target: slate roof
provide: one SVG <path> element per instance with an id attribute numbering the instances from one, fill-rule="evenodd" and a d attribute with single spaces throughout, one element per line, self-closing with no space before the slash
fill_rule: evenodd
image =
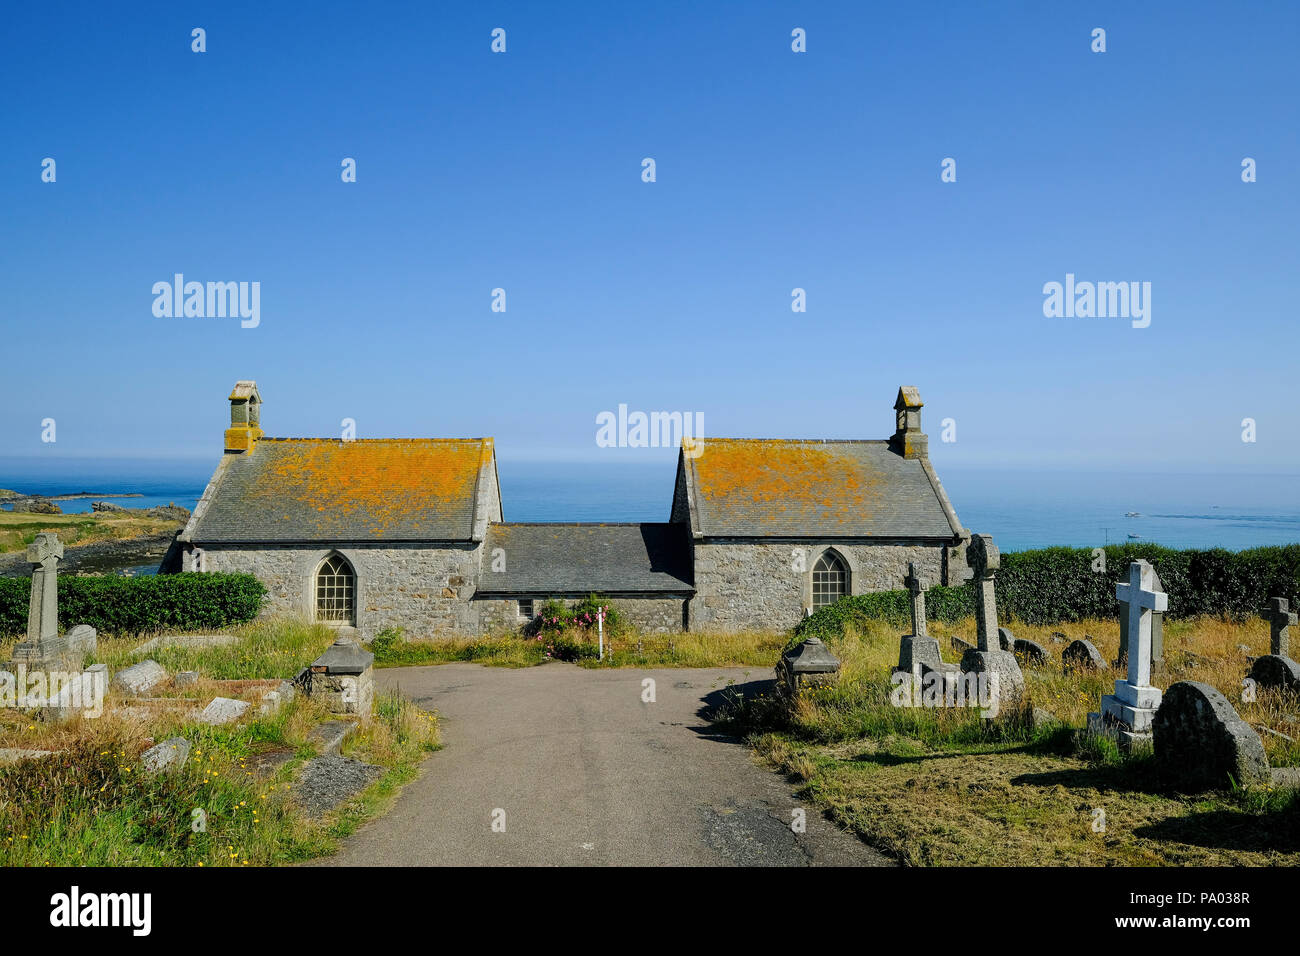
<path id="1" fill-rule="evenodd" d="M 489 526 L 483 556 L 484 564 L 477 591 L 481 594 L 501 593 L 551 595 L 598 593 L 658 592 L 693 593 L 687 530 L 683 525 L 664 523 L 618 524 L 557 524 L 499 523 Z M 497 547 L 504 551 L 505 571 L 493 572 L 490 563 Z"/>
<path id="2" fill-rule="evenodd" d="M 181 539 L 198 544 L 361 541 L 467 541 L 473 538 L 479 482 L 495 481 L 493 439 L 400 439 L 343 441 L 336 439 L 261 439 L 249 453 L 225 455 Z"/>
<path id="3" fill-rule="evenodd" d="M 733 439 L 706 439 L 698 457 L 679 456 L 679 469 L 685 470 L 685 481 L 679 483 L 673 514 L 689 514 L 693 534 L 702 537 L 799 537 L 954 538 L 961 526 L 927 460 L 904 458 L 891 450 L 888 441 L 845 441 Z M 679 499 L 685 489 L 686 507 Z"/>

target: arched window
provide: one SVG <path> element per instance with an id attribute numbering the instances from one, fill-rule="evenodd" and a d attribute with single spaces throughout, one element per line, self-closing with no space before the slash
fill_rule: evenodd
<path id="1" fill-rule="evenodd" d="M 814 611 L 831 604 L 850 593 L 850 577 L 848 567 L 841 557 L 833 551 L 826 551 L 818 560 L 813 568 L 812 579 L 812 606 Z"/>
<path id="2" fill-rule="evenodd" d="M 355 606 L 356 584 L 355 573 L 346 559 L 336 553 L 329 556 L 321 565 L 316 576 L 316 620 L 327 623 L 349 625 L 355 625 Z"/>

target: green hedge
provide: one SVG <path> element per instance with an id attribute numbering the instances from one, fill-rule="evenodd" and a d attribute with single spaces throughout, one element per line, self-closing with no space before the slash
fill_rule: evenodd
<path id="1" fill-rule="evenodd" d="M 1052 624 L 1090 618 L 1114 618 L 1118 613 L 1115 584 L 1126 579 L 1129 562 L 1143 557 L 1154 566 L 1169 597 L 1169 618 L 1204 615 L 1243 619 L 1262 612 L 1270 596 L 1288 597 L 1295 605 L 1300 594 L 1300 544 L 1256 548 L 1238 552 L 1223 550 L 1177 550 L 1149 544 L 1124 544 L 1105 547 L 1105 571 L 1094 571 L 1093 549 L 1059 547 L 1004 554 L 994 583 L 1001 619 L 1036 624 Z M 801 637 L 838 635 L 849 621 L 885 620 L 896 625 L 910 624 L 908 592 L 901 590 L 847 597 L 801 621 L 794 632 Z M 974 613 L 974 592 L 968 585 L 954 588 L 934 587 L 927 592 L 927 619 L 951 623 Z"/>
<path id="2" fill-rule="evenodd" d="M 250 574 L 187 573 L 144 577 L 87 577 L 61 576 L 58 582 L 58 614 L 61 629 L 85 623 L 106 634 L 145 633 L 164 629 L 189 630 L 218 628 L 251 620 L 260 612 L 267 591 L 263 584 Z M 31 586 L 29 578 L 0 578 L 0 635 L 23 635 L 26 631 Z"/>

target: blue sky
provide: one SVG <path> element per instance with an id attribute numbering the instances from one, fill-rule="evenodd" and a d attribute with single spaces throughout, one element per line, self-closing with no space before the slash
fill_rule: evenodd
<path id="1" fill-rule="evenodd" d="M 0 280 L 8 412 L 0 418 L 0 456 L 217 456 L 233 381 L 257 379 L 269 435 L 338 435 L 343 417 L 356 419 L 358 437 L 495 435 L 501 457 L 646 462 L 664 452 L 595 447 L 595 415 L 618 408 L 702 412 L 707 436 L 887 437 L 897 385 L 919 385 L 935 461 L 960 466 L 1300 471 L 1300 409 L 1295 382 L 1299 130 L 1295 62 L 1300 5 L 1289 3 L 655 4 L 29 4 L 9 10 L 0 46 L 4 133 L 0 141 Z M 1082 280 L 1151 282 L 1151 327 L 1138 330 L 1121 318 L 1045 319 L 1042 286 L 1070 273 Z M 260 281 L 262 321 L 154 317 L 152 285 L 179 272 L 196 281 Z M 356 158 L 357 183 L 340 182 L 342 158 Z M 944 157 L 957 159 L 957 183 L 939 181 Z M 194 26 L 207 30 L 207 53 L 190 52 Z M 792 288 L 807 290 L 807 313 L 791 313 Z M 489 51 L 494 27 L 507 30 L 507 53 Z M 790 51 L 792 28 L 807 30 L 807 53 Z M 1258 182 L 1241 182 L 1242 158 L 1257 160 Z M 42 419 L 56 419 L 57 443 L 41 443 Z M 57 182 L 41 182 L 42 158 L 57 160 Z M 1242 418 L 1256 419 L 1258 441 L 1241 442 Z M 1093 27 L 1106 29 L 1107 52 L 1090 51 Z M 641 182 L 642 158 L 656 160 L 657 182 Z M 942 444 L 940 420 L 951 417 L 958 440 Z M 490 311 L 495 287 L 506 289 L 507 312 Z"/>

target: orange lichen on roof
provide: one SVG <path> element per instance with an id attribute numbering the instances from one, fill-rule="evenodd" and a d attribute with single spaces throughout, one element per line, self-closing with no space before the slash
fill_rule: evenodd
<path id="1" fill-rule="evenodd" d="M 377 536 L 431 512 L 445 510 L 451 503 L 465 503 L 473 497 L 485 450 L 483 440 L 410 439 L 406 440 L 371 440 L 273 439 L 279 447 L 254 494 L 307 505 L 322 515 L 321 527 L 360 526 Z"/>
<path id="2" fill-rule="evenodd" d="M 693 461 L 698 493 L 703 499 L 712 500 L 729 507 L 766 506 L 770 517 L 792 510 L 803 513 L 822 509 L 827 517 L 837 517 L 841 522 L 851 515 L 863 515 L 883 487 L 883 478 L 869 469 L 865 463 L 836 450 L 836 444 L 777 440 L 713 439 L 706 442 L 703 454 Z"/>

